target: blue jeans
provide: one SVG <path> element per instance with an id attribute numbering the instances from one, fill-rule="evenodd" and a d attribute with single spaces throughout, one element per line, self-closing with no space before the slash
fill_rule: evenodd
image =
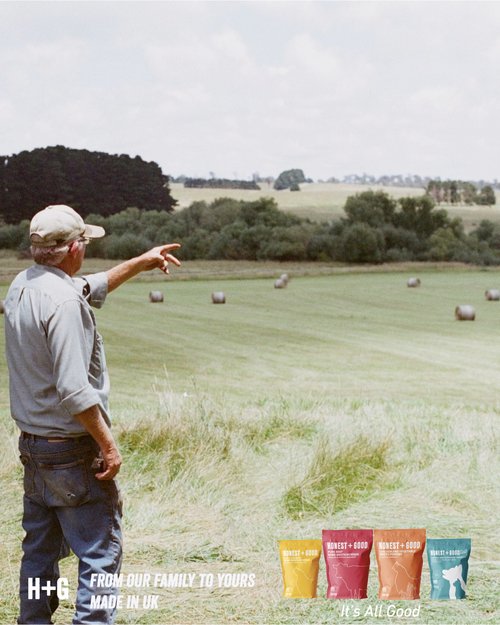
<path id="1" fill-rule="evenodd" d="M 97 587 L 92 573 L 119 574 L 122 556 L 121 513 L 121 497 L 115 481 L 99 481 L 94 477 L 99 468 L 92 467 L 100 449 L 90 436 L 59 440 L 50 440 L 22 433 L 19 442 L 20 459 L 24 467 L 24 507 L 22 524 L 25 531 L 20 577 L 20 624 L 50 624 L 52 615 L 59 603 L 57 593 L 42 589 L 48 582 L 55 587 L 59 576 L 58 560 L 69 554 L 68 545 L 79 559 L 79 579 L 73 624 L 109 624 L 114 622 L 116 609 L 91 604 L 91 595 L 117 595 L 117 588 Z M 39 599 L 32 593 L 33 579 L 39 579 L 41 590 Z M 114 603 L 106 598 L 103 603 Z"/>

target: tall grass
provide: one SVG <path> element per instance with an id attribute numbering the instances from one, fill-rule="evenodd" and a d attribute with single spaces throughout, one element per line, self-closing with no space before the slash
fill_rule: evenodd
<path id="1" fill-rule="evenodd" d="M 170 392 L 160 392 L 158 396 L 159 403 L 157 415 L 121 424 L 118 435 L 118 443 L 136 473 L 139 488 L 153 489 L 166 485 L 175 480 L 181 481 L 193 476 L 207 475 L 209 466 L 218 471 L 221 463 L 233 463 L 233 471 L 238 470 L 238 460 L 247 447 L 255 452 L 264 453 L 266 449 L 265 444 L 273 441 L 297 438 L 301 439 L 310 437 L 316 427 L 312 420 L 301 420 L 290 414 L 286 400 L 275 401 L 271 409 L 267 406 L 261 411 L 248 410 L 245 414 L 228 412 L 225 405 L 208 396 L 185 395 L 179 398 Z"/>
<path id="2" fill-rule="evenodd" d="M 397 483 L 394 476 L 389 473 L 389 462 L 387 458 L 390 446 L 388 441 L 372 442 L 365 436 L 358 436 L 355 440 L 334 452 L 327 438 L 320 439 L 315 450 L 310 466 L 304 478 L 285 493 L 283 501 L 286 512 L 293 519 L 298 519 L 309 511 L 322 515 L 332 515 L 365 498 L 376 492 L 395 487 Z"/>
<path id="3" fill-rule="evenodd" d="M 275 540 L 287 537 L 320 537 L 322 527 L 426 527 L 430 536 L 473 536 L 470 579 L 471 599 L 459 607 L 460 622 L 487 622 L 491 604 L 498 604 L 492 585 L 493 520 L 489 512 L 498 500 L 493 468 L 499 466 L 495 428 L 496 412 L 456 405 L 432 407 L 428 403 L 314 400 L 305 405 L 299 396 L 288 397 L 288 414 L 301 414 L 308 428 L 300 434 L 292 427 L 282 429 L 283 405 L 279 401 L 259 406 L 239 405 L 200 395 L 186 398 L 175 419 L 169 421 L 168 410 L 160 409 L 156 418 L 162 419 L 161 427 L 151 424 L 152 431 L 166 430 L 160 438 L 143 433 L 144 423 L 137 425 L 138 440 L 132 446 L 134 427 L 124 429 L 124 490 L 128 503 L 128 567 L 143 569 L 145 561 L 162 571 L 174 566 L 184 571 L 256 572 L 258 584 L 255 589 L 214 589 L 208 596 L 200 590 L 163 593 L 163 609 L 155 622 L 217 623 L 325 622 L 340 615 L 336 605 L 319 598 L 316 602 L 290 602 L 280 599 L 280 577 Z M 417 622 L 451 623 L 456 622 L 456 608 L 448 604 L 435 605 L 427 599 L 429 592 L 428 570 L 425 563 L 422 584 L 422 616 Z M 158 477 L 152 491 L 137 498 L 137 474 L 139 457 L 153 453 L 157 461 L 146 470 Z M 173 480 L 161 478 L 173 445 L 185 462 Z M 304 488 L 299 514 L 286 512 L 283 503 L 298 483 Z M 269 432 L 258 446 L 248 443 L 249 431 Z M 369 597 L 376 598 L 376 568 L 372 562 Z M 329 505 L 341 492 L 344 505 Z M 320 576 L 320 598 L 325 590 L 324 572 Z M 130 613 L 122 613 L 123 622 L 134 622 Z M 359 431 L 372 432 L 372 436 L 352 434 Z M 270 425 L 277 420 L 281 427 L 275 429 Z M 145 500 L 152 509 L 145 513 Z"/>
<path id="4" fill-rule="evenodd" d="M 281 599 L 281 583 L 276 541 L 281 538 L 319 538 L 324 527 L 426 527 L 430 536 L 472 536 L 473 542 L 469 581 L 470 598 L 459 606 L 428 601 L 429 575 L 425 563 L 422 584 L 422 616 L 416 623 L 456 623 L 458 618 L 462 623 L 486 623 L 498 601 L 493 588 L 496 509 L 498 498 L 496 476 L 498 469 L 497 427 L 498 413 L 485 407 L 473 409 L 464 405 L 433 406 L 427 402 L 356 400 L 304 399 L 293 393 L 286 399 L 256 403 L 222 399 L 194 393 L 189 397 L 157 395 L 157 412 L 140 414 L 135 422 L 124 412 L 115 427 L 125 461 L 120 479 L 125 501 L 125 573 L 135 572 L 256 573 L 255 588 L 159 589 L 160 609 L 151 614 L 142 610 L 121 610 L 117 623 L 320 623 L 340 620 L 340 605 L 321 598 L 326 590 L 322 564 L 318 600 L 293 602 Z M 20 472 L 15 449 L 15 432 L 10 427 L 0 441 L 0 480 L 5 504 L 0 511 L 2 539 L 0 543 L 2 594 L 1 623 L 12 623 L 16 613 L 17 572 L 21 533 L 19 519 L 21 500 Z M 282 504 L 298 484 L 302 490 L 300 505 L 287 513 Z M 75 590 L 76 561 L 72 557 L 61 563 Z M 68 623 L 73 606 L 69 600 L 60 607 L 56 623 Z M 372 561 L 369 596 L 376 601 L 376 568 Z M 380 622 L 366 618 L 355 622 Z"/>

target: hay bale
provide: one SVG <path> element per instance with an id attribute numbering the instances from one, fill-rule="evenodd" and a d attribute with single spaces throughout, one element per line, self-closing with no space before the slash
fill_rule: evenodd
<path id="1" fill-rule="evenodd" d="M 280 278 L 274 281 L 274 288 L 279 289 L 286 288 L 287 284 L 285 281 Z"/>
<path id="2" fill-rule="evenodd" d="M 285 284 L 288 284 L 289 280 L 289 275 L 287 273 L 283 273 L 280 277 L 279 279 L 285 282 Z"/>
<path id="3" fill-rule="evenodd" d="M 489 289 L 485 291 L 485 296 L 488 301 L 499 301 L 500 299 L 500 290 L 494 289 Z"/>
<path id="4" fill-rule="evenodd" d="M 162 292 L 160 291 L 151 291 L 149 294 L 149 301 L 152 303 L 157 303 L 162 302 L 164 301 L 164 297 Z"/>
<path id="5" fill-rule="evenodd" d="M 212 303 L 217 304 L 223 304 L 227 301 L 226 300 L 224 292 L 212 292 L 211 296 L 212 300 Z"/>
<path id="6" fill-rule="evenodd" d="M 458 305 L 455 309 L 455 316 L 456 320 L 475 320 L 475 309 L 470 305 Z"/>
<path id="7" fill-rule="evenodd" d="M 421 283 L 420 279 L 416 277 L 410 277 L 407 282 L 407 286 L 412 288 L 417 287 L 419 287 Z"/>
<path id="8" fill-rule="evenodd" d="M 0 300 L 0 314 L 3 314 L 4 312 L 4 300 Z"/>

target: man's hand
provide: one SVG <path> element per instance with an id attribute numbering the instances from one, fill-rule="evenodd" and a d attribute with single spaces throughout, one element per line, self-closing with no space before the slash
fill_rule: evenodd
<path id="1" fill-rule="evenodd" d="M 138 261 L 143 265 L 142 271 L 158 268 L 167 274 L 169 273 L 168 266 L 170 261 L 177 266 L 181 265 L 180 261 L 174 256 L 169 253 L 171 251 L 180 248 L 180 244 L 177 243 L 167 244 L 155 247 L 138 257 Z"/>
<path id="2" fill-rule="evenodd" d="M 180 261 L 174 256 L 170 252 L 181 247 L 179 243 L 172 243 L 155 247 L 141 255 L 123 262 L 107 271 L 108 283 L 108 292 L 112 291 L 131 278 L 143 271 L 152 270 L 156 268 L 162 270 L 165 274 L 169 274 L 169 262 L 177 266 L 181 265 Z"/>
<path id="3" fill-rule="evenodd" d="M 95 474 L 95 477 L 100 480 L 111 480 L 116 476 L 120 469 L 122 463 L 122 459 L 118 449 L 114 446 L 109 448 L 101 448 L 101 453 L 103 458 L 104 470 L 101 472 Z"/>
<path id="4" fill-rule="evenodd" d="M 111 480 L 118 472 L 122 463 L 122 459 L 110 430 L 102 415 L 98 405 L 94 405 L 75 416 L 82 424 L 87 431 L 97 443 L 101 452 L 103 465 L 102 470 L 94 476 L 100 480 Z"/>

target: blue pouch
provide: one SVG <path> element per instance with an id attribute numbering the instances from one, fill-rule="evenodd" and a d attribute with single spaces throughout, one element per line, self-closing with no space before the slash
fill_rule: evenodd
<path id="1" fill-rule="evenodd" d="M 471 538 L 457 539 L 435 539 L 427 538 L 427 551 L 431 582 L 431 599 L 440 599 L 449 600 L 462 599 L 466 597 L 467 586 L 468 562 L 471 549 Z"/>

